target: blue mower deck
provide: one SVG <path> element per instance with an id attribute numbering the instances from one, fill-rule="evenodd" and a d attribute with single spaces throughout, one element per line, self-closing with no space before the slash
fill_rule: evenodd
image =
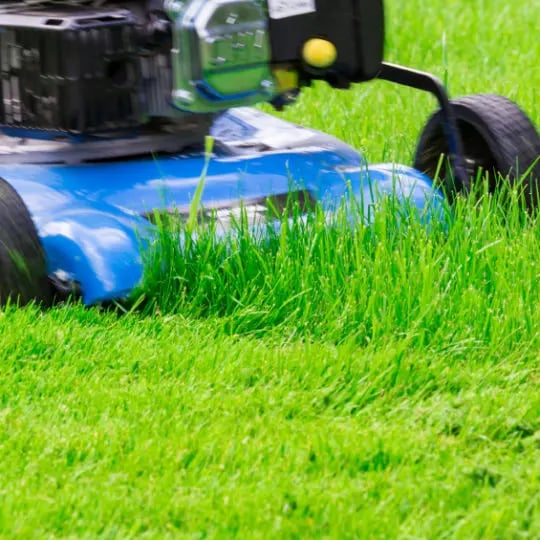
<path id="1" fill-rule="evenodd" d="M 155 211 L 183 209 L 189 206 L 205 166 L 205 152 L 154 155 L 83 162 L 76 162 L 94 142 L 75 143 L 16 139 L 2 135 L 0 139 L 0 175 L 14 187 L 29 209 L 45 251 L 48 273 L 78 283 L 84 303 L 88 305 L 125 297 L 140 283 L 143 275 L 142 237 L 152 239 L 156 233 L 155 226 L 144 216 Z M 291 124 L 255 109 L 239 108 L 227 111 L 216 118 L 210 131 L 215 141 L 205 180 L 202 204 L 205 208 L 232 208 L 245 201 L 286 194 L 295 188 L 306 190 L 327 209 L 334 208 L 346 197 L 355 196 L 366 208 L 378 195 L 391 194 L 407 198 L 416 207 L 424 209 L 428 201 L 443 199 L 431 179 L 410 167 L 388 164 L 368 165 L 359 153 L 341 141 L 319 132 Z M 123 146 L 137 145 L 137 138 L 122 141 Z"/>

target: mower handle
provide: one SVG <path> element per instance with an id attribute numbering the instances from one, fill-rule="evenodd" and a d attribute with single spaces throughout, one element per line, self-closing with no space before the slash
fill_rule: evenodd
<path id="1" fill-rule="evenodd" d="M 386 62 L 382 62 L 377 78 L 430 93 L 437 98 L 441 111 L 443 131 L 447 141 L 450 159 L 455 179 L 459 185 L 455 187 L 459 188 L 466 185 L 468 178 L 466 170 L 462 139 L 457 124 L 447 91 L 440 79 L 429 73 Z"/>

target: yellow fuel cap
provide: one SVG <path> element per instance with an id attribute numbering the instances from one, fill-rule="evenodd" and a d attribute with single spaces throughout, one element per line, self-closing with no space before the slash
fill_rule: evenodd
<path id="1" fill-rule="evenodd" d="M 337 55 L 337 51 L 335 45 L 329 41 L 321 38 L 312 38 L 305 42 L 302 51 L 303 60 L 310 66 L 318 68 L 328 68 L 336 61 Z"/>

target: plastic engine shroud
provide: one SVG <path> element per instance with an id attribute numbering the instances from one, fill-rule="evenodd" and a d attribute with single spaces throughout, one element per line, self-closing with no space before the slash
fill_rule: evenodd
<path id="1" fill-rule="evenodd" d="M 154 118 L 188 121 L 186 113 L 211 114 L 231 108 L 267 101 L 280 107 L 294 100 L 299 89 L 314 79 L 322 79 L 339 88 L 376 77 L 381 67 L 384 36 L 382 0 L 307 0 L 284 3 L 279 0 L 122 0 L 99 2 L 70 0 L 0 1 L 0 127 L 59 132 L 83 135 L 132 129 L 151 123 Z M 319 37 L 336 50 L 335 59 L 325 68 L 309 65 L 302 52 L 305 44 Z"/>

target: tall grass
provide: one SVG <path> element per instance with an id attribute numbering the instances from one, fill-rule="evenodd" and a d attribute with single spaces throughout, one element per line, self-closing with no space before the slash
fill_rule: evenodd
<path id="1" fill-rule="evenodd" d="M 491 196 L 481 183 L 470 196 L 457 198 L 452 207 L 447 205 L 430 220 L 421 219 L 409 202 L 391 196 L 381 200 L 367 224 L 361 204 L 344 207 L 330 216 L 318 207 L 304 215 L 294 201 L 292 215 L 282 214 L 277 228 L 274 223 L 252 229 L 244 218 L 237 220 L 227 235 L 217 235 L 215 221 L 198 227 L 196 241 L 186 241 L 191 232 L 182 221 L 173 217 L 161 222 L 159 238 L 149 254 L 144 291 L 153 309 L 199 317 L 217 316 L 222 318 L 231 333 L 274 333 L 277 327 L 289 334 L 309 339 L 320 338 L 336 342 L 351 340 L 361 344 L 376 340 L 401 337 L 418 347 L 451 347 L 457 351 L 477 347 L 500 351 L 518 341 L 529 342 L 533 351 L 538 344 L 536 322 L 540 314 L 537 255 L 540 245 L 540 225 L 537 218 L 526 213 L 511 189 Z"/>

